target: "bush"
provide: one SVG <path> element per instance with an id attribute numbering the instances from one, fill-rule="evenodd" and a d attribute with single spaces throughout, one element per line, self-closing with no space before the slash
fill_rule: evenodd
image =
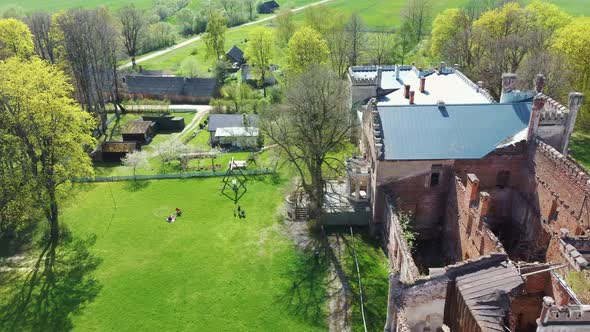
<path id="1" fill-rule="evenodd" d="M 145 53 L 173 45 L 175 43 L 176 37 L 174 27 L 170 23 L 164 22 L 159 22 L 150 26 L 143 45 L 143 52 Z"/>
<path id="2" fill-rule="evenodd" d="M 198 62 L 194 57 L 188 57 L 183 60 L 180 65 L 180 72 L 182 76 L 191 78 L 198 77 L 199 73 Z"/>

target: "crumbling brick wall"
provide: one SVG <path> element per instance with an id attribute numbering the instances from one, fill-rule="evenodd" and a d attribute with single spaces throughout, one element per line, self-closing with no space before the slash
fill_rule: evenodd
<path id="1" fill-rule="evenodd" d="M 391 267 L 399 273 L 401 282 L 412 283 L 420 274 L 413 259 L 411 249 L 408 244 L 401 228 L 398 214 L 391 198 L 387 196 L 387 209 L 385 213 L 385 219 L 387 220 L 385 224 L 385 229 L 387 236 L 387 245 L 389 262 Z"/>
<path id="2" fill-rule="evenodd" d="M 454 260 L 463 260 L 493 253 L 499 252 L 504 253 L 504 250 L 500 242 L 490 230 L 486 222 L 486 217 L 489 210 L 485 205 L 490 203 L 488 194 L 483 194 L 481 198 L 472 202 L 460 178 L 456 177 L 454 182 L 454 186 L 449 194 L 448 198 L 446 220 L 446 227 L 445 231 L 447 235 L 446 241 L 449 254 L 454 255 Z"/>

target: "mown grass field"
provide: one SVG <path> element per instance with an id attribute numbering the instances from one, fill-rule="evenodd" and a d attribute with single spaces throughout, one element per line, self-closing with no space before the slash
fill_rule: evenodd
<path id="1" fill-rule="evenodd" d="M 268 176 L 248 179 L 248 192 L 239 204 L 246 209 L 246 219 L 233 218 L 233 202 L 220 193 L 221 179 L 171 180 L 84 185 L 80 186 L 75 200 L 69 200 L 61 221 L 69 227 L 74 238 L 85 238 L 89 235 L 96 235 L 96 243 L 72 250 L 86 250 L 100 262 L 88 268 L 81 266 L 86 260 L 59 265 L 59 256 L 54 266 L 81 274 L 80 279 L 93 281 L 88 290 L 78 289 L 76 285 L 62 285 L 73 292 L 60 298 L 52 298 L 58 305 L 54 308 L 36 308 L 36 294 L 22 309 L 28 314 L 18 322 L 2 315 L 6 308 L 20 302 L 5 286 L 0 295 L 0 330 L 28 330 L 38 323 L 37 310 L 49 310 L 46 325 L 48 330 L 66 330 L 68 325 L 79 331 L 205 331 L 324 331 L 324 302 L 314 304 L 318 317 L 305 317 L 300 310 L 312 304 L 304 302 L 310 298 L 322 298 L 323 287 L 301 290 L 292 288 L 297 269 L 303 268 L 301 255 L 282 231 L 276 216 L 276 209 L 283 199 L 283 180 Z M 178 206 L 185 212 L 174 224 L 164 220 Z M 69 306 L 77 303 L 85 309 L 77 313 Z M 15 291 L 22 285 L 12 282 Z M 66 318 L 60 309 L 71 315 Z"/>

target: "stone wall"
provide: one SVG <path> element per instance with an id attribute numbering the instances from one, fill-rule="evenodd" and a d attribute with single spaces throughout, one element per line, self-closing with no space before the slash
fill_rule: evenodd
<path id="1" fill-rule="evenodd" d="M 390 266 L 399 273 L 401 282 L 410 283 L 420 276 L 412 256 L 412 252 L 409 247 L 403 233 L 395 206 L 391 198 L 387 198 L 387 208 L 385 216 L 386 220 L 385 227 L 385 232 L 387 235 L 387 241 L 388 257 L 390 262 Z"/>

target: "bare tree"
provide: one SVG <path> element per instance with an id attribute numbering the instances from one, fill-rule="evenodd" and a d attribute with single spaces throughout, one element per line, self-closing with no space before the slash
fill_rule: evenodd
<path id="1" fill-rule="evenodd" d="M 348 56 L 350 65 L 356 66 L 360 57 L 361 51 L 364 49 L 366 41 L 365 34 L 363 30 L 365 27 L 363 22 L 359 15 L 354 12 L 346 25 L 346 30 L 348 38 L 350 45 L 349 52 Z"/>
<path id="2" fill-rule="evenodd" d="M 63 38 L 62 42 L 66 59 L 75 82 L 77 98 L 80 103 L 87 111 L 96 114 L 101 131 L 106 132 L 106 105 L 108 101 L 107 95 L 118 96 L 116 82 L 117 72 L 116 68 L 118 44 L 118 33 L 111 16 L 107 9 L 102 8 L 93 10 L 81 9 L 68 10 L 57 17 L 57 22 Z"/>
<path id="3" fill-rule="evenodd" d="M 348 101 L 348 89 L 345 81 L 339 79 L 337 75 L 324 66 L 311 66 L 309 69 L 289 82 L 285 103 L 281 109 L 263 113 L 260 119 L 262 130 L 285 154 L 288 161 L 297 171 L 301 179 L 302 186 L 309 200 L 310 216 L 317 219 L 321 217 L 327 180 L 327 173 L 333 170 L 336 158 L 331 157 L 333 153 L 342 149 L 346 144 L 354 126 Z"/>
<path id="4" fill-rule="evenodd" d="M 341 79 L 346 76 L 347 69 L 349 65 L 349 53 L 351 46 L 350 40 L 348 38 L 347 32 L 344 25 L 340 22 L 344 21 L 340 19 L 336 19 L 330 27 L 325 30 L 325 38 L 327 42 L 329 50 L 330 50 L 329 55 L 332 68 L 338 75 Z M 336 17 L 341 18 L 341 16 Z"/>
<path id="5" fill-rule="evenodd" d="M 133 69 L 136 65 L 136 56 L 140 50 L 145 28 L 146 28 L 146 19 L 143 10 L 139 9 L 133 4 L 129 4 L 119 9 L 117 14 L 121 24 L 121 31 L 123 39 L 123 44 L 127 53 L 131 58 Z"/>
<path id="6" fill-rule="evenodd" d="M 395 58 L 395 44 L 394 34 L 384 28 L 378 28 L 376 32 L 371 35 L 370 49 L 371 61 L 378 65 L 384 64 L 389 62 L 393 62 Z"/>
<path id="7" fill-rule="evenodd" d="M 403 23 L 407 23 L 411 28 L 412 38 L 415 43 L 419 42 L 427 32 L 429 30 L 427 29 L 431 19 L 431 10 L 432 6 L 430 0 L 408 0 L 406 7 L 402 11 L 402 19 Z"/>
<path id="8" fill-rule="evenodd" d="M 58 44 L 56 39 L 52 34 L 52 18 L 50 14 L 39 12 L 33 14 L 26 19 L 26 21 L 33 35 L 36 53 L 43 59 L 52 63 L 56 63 L 55 53 L 55 49 Z"/>

